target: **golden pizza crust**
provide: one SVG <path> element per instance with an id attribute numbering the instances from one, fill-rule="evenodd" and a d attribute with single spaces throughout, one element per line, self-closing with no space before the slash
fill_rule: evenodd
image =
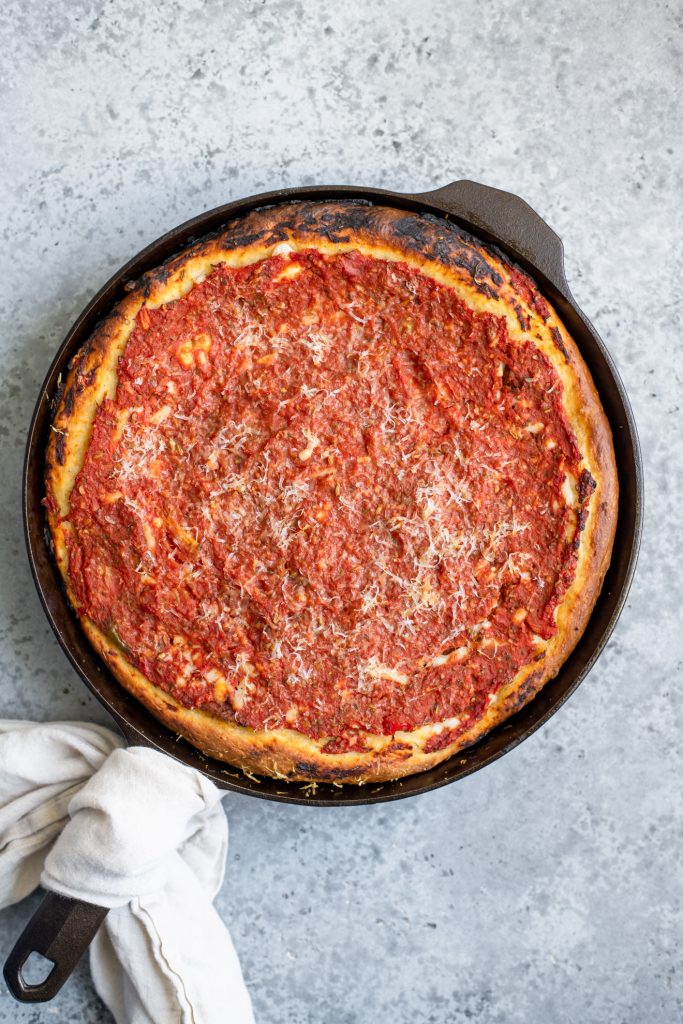
<path id="1" fill-rule="evenodd" d="M 354 250 L 374 258 L 404 262 L 451 288 L 474 310 L 504 317 L 511 341 L 533 341 L 553 365 L 563 384 L 563 406 L 584 458 L 580 469 L 589 471 L 597 486 L 587 503 L 588 519 L 580 535 L 576 575 L 556 612 L 557 632 L 551 640 L 540 645 L 537 657 L 497 692 L 485 716 L 445 748 L 425 754 L 424 742 L 448 723 L 387 736 L 366 736 L 369 752 L 323 753 L 324 739 L 316 740 L 290 729 L 254 730 L 201 710 L 189 710 L 147 679 L 126 658 L 122 650 L 87 617 L 80 618 L 86 634 L 119 681 L 161 721 L 209 755 L 252 772 L 299 780 L 361 783 L 393 779 L 427 769 L 456 754 L 527 703 L 557 673 L 585 629 L 609 563 L 617 516 L 618 483 L 610 429 L 588 370 L 560 320 L 529 279 L 500 256 L 441 219 L 352 202 L 320 203 L 302 202 L 257 211 L 228 225 L 220 235 L 196 244 L 140 280 L 99 327 L 71 365 L 55 415 L 47 453 L 48 518 L 56 556 L 70 600 L 75 604 L 69 581 L 67 537 L 70 494 L 85 458 L 98 405 L 107 397 L 115 397 L 118 364 L 141 308 L 153 309 L 182 297 L 222 262 L 236 268 L 269 258 L 278 246 L 317 250 L 328 255 Z"/>

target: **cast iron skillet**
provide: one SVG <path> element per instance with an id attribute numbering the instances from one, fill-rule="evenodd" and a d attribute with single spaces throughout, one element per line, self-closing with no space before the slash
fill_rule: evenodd
<path id="1" fill-rule="evenodd" d="M 200 215 L 153 242 L 114 275 L 81 313 L 58 351 L 41 390 L 30 429 L 25 462 L 23 504 L 25 531 L 31 568 L 44 609 L 62 647 L 87 686 L 111 714 L 130 744 L 149 745 L 202 772 L 221 788 L 272 800 L 318 806 L 356 805 L 397 799 L 431 790 L 461 778 L 501 757 L 546 722 L 582 681 L 606 643 L 626 599 L 636 563 L 642 520 L 642 467 L 636 431 L 629 403 L 614 365 L 597 334 L 572 297 L 564 273 L 562 241 L 524 201 L 511 194 L 466 180 L 423 194 L 407 194 L 357 187 L 312 187 L 285 189 L 239 200 Z M 578 645 L 557 674 L 529 704 L 468 749 L 427 772 L 396 781 L 359 787 L 306 784 L 251 777 L 201 753 L 161 724 L 118 684 L 89 644 L 67 603 L 48 545 L 42 504 L 44 463 L 51 408 L 61 374 L 103 316 L 125 293 L 128 284 L 199 238 L 216 231 L 230 219 L 263 206 L 304 199 L 309 200 L 353 199 L 449 218 L 487 243 L 493 243 L 530 273 L 553 305 L 576 341 L 591 372 L 613 432 L 620 487 L 619 514 L 611 564 L 590 621 Z M 105 917 L 107 909 L 48 893 L 22 934 L 4 967 L 5 978 L 12 995 L 23 1001 L 44 1001 L 57 993 Z M 30 986 L 22 976 L 22 967 L 33 950 L 55 962 L 44 982 Z"/>

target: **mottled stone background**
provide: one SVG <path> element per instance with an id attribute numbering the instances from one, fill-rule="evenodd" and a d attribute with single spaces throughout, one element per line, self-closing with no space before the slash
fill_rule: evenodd
<path id="1" fill-rule="evenodd" d="M 228 877 L 218 903 L 238 946 L 260 1024 L 413 1024 L 495 1024 L 669 1024 L 682 1018 L 681 601 L 681 401 L 682 205 L 681 15 L 677 3 L 553 2 L 286 2 L 14 2 L 0 9 L 2 155 L 0 218 L 4 250 L 0 283 L 0 504 L 0 715 L 33 718 L 107 720 L 68 665 L 44 621 L 27 567 L 20 520 L 20 471 L 28 420 L 46 367 L 72 319 L 108 276 L 144 244 L 199 211 L 260 190 L 304 183 L 360 183 L 416 191 L 466 176 L 522 194 L 564 237 L 570 284 L 615 357 L 633 401 L 646 462 L 647 520 L 639 571 L 626 609 L 604 656 L 568 705 L 521 747 L 476 776 L 422 798 L 366 808 L 310 810 L 227 796 L 232 836 Z M 83 964 L 53 1005 L 21 1008 L 0 988 L 0 1021 L 109 1022 Z M 0 916 L 0 958 L 36 903 L 33 898 Z"/>

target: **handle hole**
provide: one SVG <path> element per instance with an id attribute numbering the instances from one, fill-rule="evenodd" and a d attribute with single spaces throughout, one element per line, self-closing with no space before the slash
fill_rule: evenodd
<path id="1" fill-rule="evenodd" d="M 54 969 L 55 963 L 37 951 L 33 950 L 30 954 L 22 966 L 21 971 L 21 978 L 25 985 L 30 986 L 35 986 L 44 984 Z"/>

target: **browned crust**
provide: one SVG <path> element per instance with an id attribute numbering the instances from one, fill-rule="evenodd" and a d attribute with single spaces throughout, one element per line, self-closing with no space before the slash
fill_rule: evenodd
<path id="1" fill-rule="evenodd" d="M 609 563 L 616 524 L 618 484 L 610 429 L 590 374 L 574 341 L 532 282 L 498 254 L 442 219 L 348 201 L 333 203 L 294 203 L 257 211 L 228 225 L 220 235 L 201 241 L 143 278 L 99 327 L 71 365 L 56 411 L 47 456 L 48 518 L 56 556 L 70 598 L 66 536 L 71 527 L 68 518 L 70 492 L 86 453 L 96 409 L 105 396 L 116 393 L 116 366 L 142 305 L 153 309 L 184 294 L 219 262 L 241 265 L 269 257 L 276 246 L 284 242 L 296 248 L 315 248 L 327 253 L 356 249 L 378 258 L 402 260 L 456 290 L 472 308 L 504 317 L 512 340 L 532 340 L 552 362 L 563 383 L 565 409 L 584 457 L 582 466 L 595 481 L 595 490 L 586 503 L 588 518 L 579 537 L 577 574 L 557 612 L 558 633 L 499 692 L 484 717 L 444 749 L 425 754 L 421 730 L 389 737 L 368 737 L 370 752 L 322 753 L 323 740 L 317 741 L 289 729 L 252 730 L 203 711 L 187 709 L 143 676 L 89 618 L 80 618 L 85 632 L 120 682 L 162 722 L 208 754 L 252 772 L 299 780 L 363 783 L 391 779 L 428 769 L 468 746 L 529 701 L 557 673 L 585 629 Z"/>

